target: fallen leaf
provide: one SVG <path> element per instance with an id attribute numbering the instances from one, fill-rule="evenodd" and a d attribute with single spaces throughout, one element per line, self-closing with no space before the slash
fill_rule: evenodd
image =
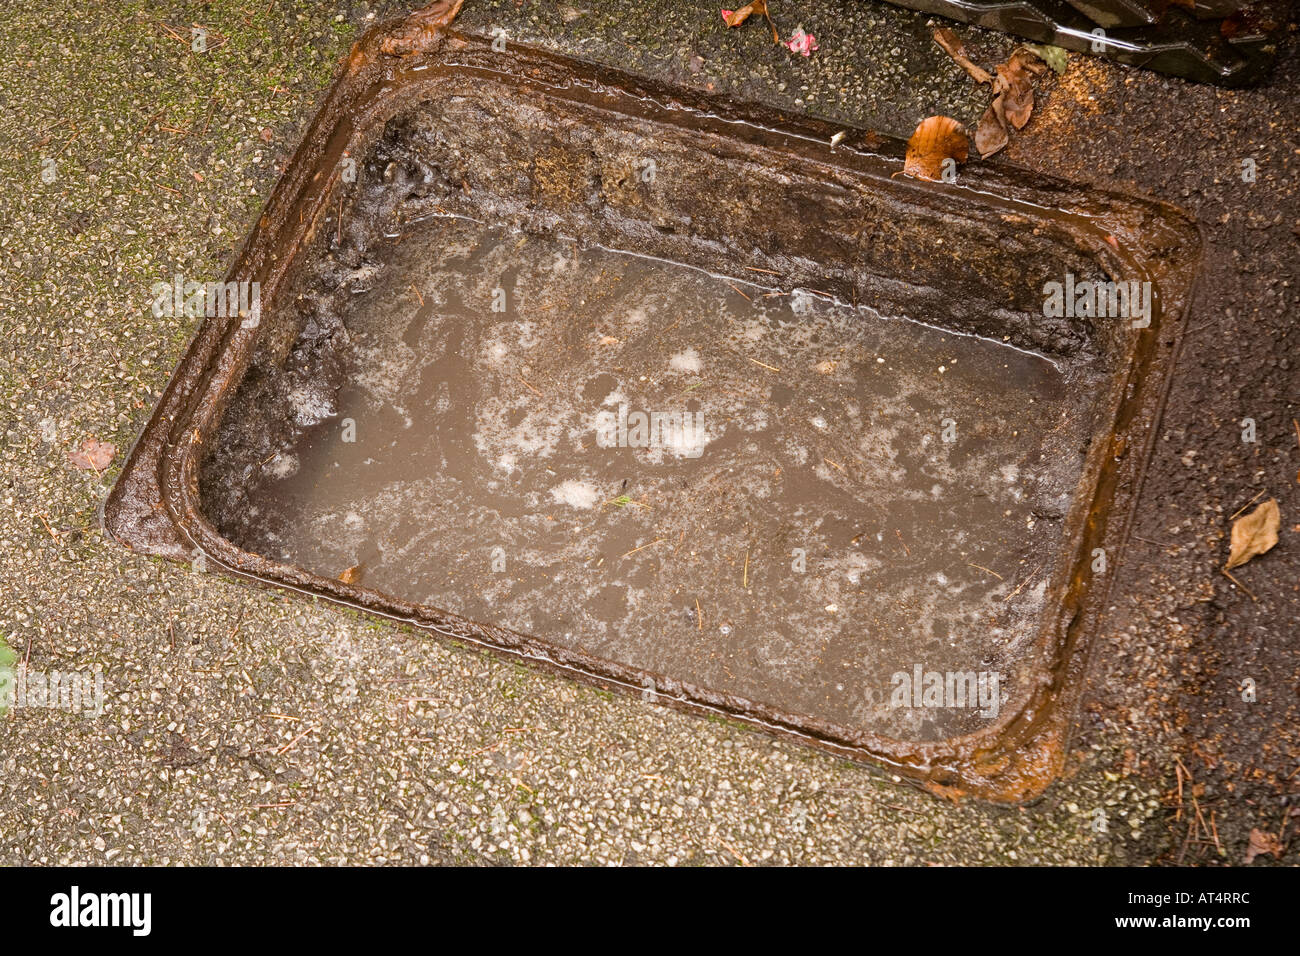
<path id="1" fill-rule="evenodd" d="M 1060 47 L 1050 45 L 1024 44 L 1025 48 L 1043 60 L 1045 64 L 1058 74 L 1065 74 L 1068 64 L 1067 51 Z"/>
<path id="2" fill-rule="evenodd" d="M 1002 96 L 997 96 L 986 110 L 981 119 L 975 135 L 975 145 L 982 158 L 986 158 L 1006 147 L 1009 141 L 1006 116 L 1003 107 Z"/>
<path id="3" fill-rule="evenodd" d="M 272 140 L 274 135 L 273 130 L 269 127 L 263 127 L 259 132 L 259 136 L 263 142 L 270 143 Z"/>
<path id="4" fill-rule="evenodd" d="M 1277 835 L 1262 831 L 1257 828 L 1252 828 L 1249 839 L 1249 844 L 1244 859 L 1245 864 L 1250 864 L 1258 856 L 1266 853 L 1273 855 L 1275 859 L 1280 859 L 1282 852 L 1282 846 Z"/>
<path id="5" fill-rule="evenodd" d="M 1031 73 L 1018 51 L 1007 62 L 997 67 L 997 79 L 994 84 L 994 92 L 1003 98 L 1003 106 L 1007 119 L 1016 130 L 1022 129 L 1027 123 L 1033 110 L 1034 98 Z"/>
<path id="6" fill-rule="evenodd" d="M 1224 570 L 1230 570 L 1245 564 L 1253 558 L 1267 552 L 1277 544 L 1280 525 L 1280 512 L 1276 499 L 1270 498 L 1248 514 L 1237 519 L 1232 525 L 1229 556 Z"/>
<path id="7" fill-rule="evenodd" d="M 740 26 L 754 13 L 764 13 L 766 9 L 766 0 L 756 0 L 736 10 L 721 9 L 721 13 L 727 27 L 731 28 Z"/>
<path id="8" fill-rule="evenodd" d="M 982 158 L 986 158 L 1006 147 L 1009 141 L 1009 128 L 1022 129 L 1030 119 L 1034 104 L 1032 77 L 1045 71 L 1046 67 L 1036 54 L 1024 48 L 1017 48 L 1005 63 L 996 66 L 996 76 L 992 81 L 994 99 L 983 115 L 976 131 L 975 144 Z"/>
<path id="9" fill-rule="evenodd" d="M 992 84 L 993 78 L 987 71 L 975 64 L 965 55 L 962 43 L 953 30 L 945 27 L 937 29 L 933 32 L 933 38 L 957 64 L 979 83 Z"/>
<path id="10" fill-rule="evenodd" d="M 361 569 L 361 565 L 356 565 L 347 569 L 338 575 L 338 580 L 345 584 L 355 584 L 359 580 Z"/>
<path id="11" fill-rule="evenodd" d="M 72 464 L 80 469 L 101 472 L 109 465 L 115 456 L 117 450 L 113 444 L 99 442 L 91 437 L 82 442 L 80 450 L 67 453 L 67 457 Z"/>
<path id="12" fill-rule="evenodd" d="M 820 374 L 826 375 L 832 373 L 836 368 L 838 364 L 835 360 L 825 360 L 815 365 L 815 370 Z"/>
<path id="13" fill-rule="evenodd" d="M 724 8 L 720 11 L 725 25 L 729 28 L 738 26 L 745 21 L 752 12 L 752 6 L 747 6 L 737 11 L 729 10 Z"/>
<path id="14" fill-rule="evenodd" d="M 753 14 L 763 15 L 772 31 L 774 42 L 780 44 L 780 35 L 769 14 L 766 0 L 752 0 L 754 1 L 733 11 L 724 9 L 721 11 L 724 22 L 728 28 L 740 26 Z"/>
<path id="15" fill-rule="evenodd" d="M 999 94 L 1002 101 L 1002 106 L 1010 123 L 1021 131 L 1030 119 L 1030 113 L 1034 112 L 1034 83 L 1027 72 L 1002 63 L 997 69 L 997 82 L 993 87 L 1003 86 Z"/>
<path id="16" fill-rule="evenodd" d="M 921 122 L 908 140 L 903 173 L 917 178 L 935 181 L 941 180 L 945 160 L 950 159 L 963 164 L 968 158 L 968 136 L 959 122 L 947 116 L 931 116 Z"/>
<path id="17" fill-rule="evenodd" d="M 614 336 L 606 335 L 599 340 L 599 344 L 604 345 L 611 345 L 618 344 L 620 340 Z"/>
<path id="18" fill-rule="evenodd" d="M 1026 70 L 1035 75 L 1042 75 L 1048 68 L 1044 60 L 1037 53 L 1023 46 L 1017 48 L 1008 61 L 1016 64 L 1021 69 Z"/>

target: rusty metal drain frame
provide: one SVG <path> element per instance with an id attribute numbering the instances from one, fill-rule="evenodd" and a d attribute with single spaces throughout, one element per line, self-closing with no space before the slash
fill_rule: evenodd
<path id="1" fill-rule="evenodd" d="M 1000 802 L 1021 802 L 1038 796 L 1064 767 L 1071 724 L 1088 663 L 1089 635 L 1098 629 L 1112 578 L 1092 583 L 1088 567 L 1092 548 L 1106 547 L 1113 568 L 1121 564 L 1128 527 L 1167 390 L 1199 259 L 1200 231 L 1178 208 L 1155 201 L 1087 190 L 1161 228 L 1150 248 L 1124 223 L 1100 215 L 1086 225 L 1088 248 L 1114 272 L 1130 266 L 1158 278 L 1159 311 L 1134 348 L 1128 373 L 1115 375 L 1107 409 L 1116 415 L 1109 442 L 1094 442 L 1084 467 L 1090 500 L 1073 508 L 1050 579 L 1060 582 L 1060 602 L 1038 634 L 1043 663 L 1033 692 L 980 732 L 936 742 L 907 742 L 864 733 L 554 645 L 544 640 L 409 602 L 242 551 L 219 534 L 199 510 L 198 467 L 207 442 L 251 357 L 258 332 L 236 318 L 207 318 L 194 337 L 103 506 L 106 531 L 130 550 L 188 562 L 202 556 L 210 569 L 377 614 L 598 686 L 641 696 L 651 686 L 654 701 L 695 713 L 720 715 L 851 759 L 880 764 L 943 794 L 965 793 Z M 375 27 L 357 43 L 228 274 L 228 281 L 261 281 L 265 313 L 283 293 L 337 187 L 339 161 L 381 130 L 410 85 L 432 84 L 411 98 L 436 99 L 436 78 L 449 71 L 490 68 L 513 81 L 565 86 L 594 97 L 615 89 L 656 109 L 656 119 L 734 134 L 743 127 L 768 157 L 797 149 L 832 167 L 850 170 L 881 190 L 904 190 L 939 201 L 987 203 L 1027 217 L 1079 187 L 994 166 L 967 168 L 956 185 L 896 179 L 904 144 L 858 131 L 856 148 L 828 144 L 841 127 L 646 81 L 517 44 L 506 55 L 491 51 L 491 40 L 444 29 L 421 29 L 395 52 L 392 36 L 412 35 L 410 22 L 395 21 Z"/>

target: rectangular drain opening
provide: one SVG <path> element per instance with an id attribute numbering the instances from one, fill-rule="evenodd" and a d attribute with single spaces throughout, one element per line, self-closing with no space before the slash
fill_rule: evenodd
<path id="1" fill-rule="evenodd" d="M 878 759 L 931 783 L 1012 801 L 1038 793 L 1060 767 L 1074 692 L 1145 460 L 1199 246 L 1195 229 L 1172 207 L 991 168 L 965 169 L 956 185 L 898 180 L 900 144 L 829 146 L 832 127 L 664 88 L 522 47 L 498 54 L 485 40 L 447 32 L 414 57 L 382 54 L 383 28 L 365 37 L 274 194 L 228 281 L 259 283 L 259 311 L 205 322 L 106 505 L 106 525 L 125 544 L 365 607 L 660 702 L 733 716 L 849 756 Z M 1151 323 L 1044 315 L 1044 287 L 1065 280 L 1151 282 Z M 1109 554 L 1109 572 L 1093 572 L 1097 548 Z"/>

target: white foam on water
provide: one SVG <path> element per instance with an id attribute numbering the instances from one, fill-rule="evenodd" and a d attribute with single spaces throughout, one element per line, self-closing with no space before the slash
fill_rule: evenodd
<path id="1" fill-rule="evenodd" d="M 669 361 L 669 365 L 673 370 L 686 373 L 699 373 L 703 367 L 698 351 L 692 347 L 672 356 Z"/>
<path id="2" fill-rule="evenodd" d="M 550 490 L 550 495 L 558 502 L 577 509 L 589 510 L 599 501 L 599 491 L 591 483 L 568 479 Z"/>
<path id="3" fill-rule="evenodd" d="M 265 469 L 273 478 L 282 479 L 297 473 L 299 466 L 299 459 L 295 454 L 283 452 L 274 457 Z"/>
<path id="4" fill-rule="evenodd" d="M 318 424 L 336 414 L 337 410 L 332 397 L 319 390 L 303 387 L 292 390 L 288 396 L 296 423 L 304 428 Z"/>

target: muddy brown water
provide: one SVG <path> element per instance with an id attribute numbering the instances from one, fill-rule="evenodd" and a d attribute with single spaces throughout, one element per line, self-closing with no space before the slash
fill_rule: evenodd
<path id="1" fill-rule="evenodd" d="M 238 506 L 215 514 L 220 529 L 241 547 L 331 577 L 356 566 L 359 584 L 478 620 L 487 620 L 629 665 L 914 739 L 951 736 L 986 718 L 973 708 L 891 707 L 892 674 L 912 671 L 997 671 L 1011 681 L 1044 599 L 1041 554 L 1060 544 L 1062 518 L 1083 459 L 1045 454 L 1045 435 L 1070 426 L 1065 378 L 1052 360 L 797 292 L 791 296 L 666 262 L 443 218 L 392 234 L 379 269 L 361 271 L 338 319 L 347 332 L 338 390 L 290 389 L 288 407 L 296 426 L 267 459 L 210 475 L 211 486 L 243 487 Z M 226 417 L 235 432 L 256 414 L 236 400 Z"/>

